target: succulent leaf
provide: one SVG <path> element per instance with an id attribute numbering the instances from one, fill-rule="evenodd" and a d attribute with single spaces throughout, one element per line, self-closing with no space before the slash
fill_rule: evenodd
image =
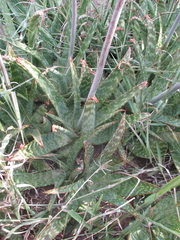
<path id="1" fill-rule="evenodd" d="M 133 97 L 147 85 L 147 82 L 144 82 L 136 86 L 124 94 L 114 100 L 109 104 L 103 108 L 101 109 L 97 112 L 95 126 L 97 126 L 101 124 L 109 119 L 113 116 L 118 112 L 120 111 L 120 107 L 121 107 Z"/>

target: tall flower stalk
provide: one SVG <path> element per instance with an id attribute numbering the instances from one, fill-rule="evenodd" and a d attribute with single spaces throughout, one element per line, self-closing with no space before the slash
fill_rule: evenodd
<path id="1" fill-rule="evenodd" d="M 90 90 L 88 96 L 88 98 L 93 98 L 98 88 L 103 71 L 106 61 L 109 51 L 116 28 L 125 3 L 125 0 L 117 0 L 117 1 L 113 14 L 109 27 L 104 44 L 103 45 L 102 51 L 100 57 L 97 69 L 96 74 L 94 79 Z M 84 112 L 83 110 L 82 113 L 78 123 L 78 126 L 82 125 L 81 124 Z"/>

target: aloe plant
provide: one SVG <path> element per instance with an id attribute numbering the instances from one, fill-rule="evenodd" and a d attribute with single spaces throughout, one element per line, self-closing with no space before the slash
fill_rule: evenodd
<path id="1" fill-rule="evenodd" d="M 178 235 L 178 219 L 179 192 L 175 190 L 179 183 L 179 176 L 166 183 L 166 168 L 163 166 L 168 149 L 178 172 L 180 168 L 179 157 L 179 106 L 177 89 L 179 88 L 179 42 L 175 35 L 163 51 L 166 42 L 162 33 L 170 31 L 178 14 L 170 14 L 179 6 L 175 4 L 166 4 L 162 1 L 142 1 L 126 3 L 124 1 L 110 2 L 107 10 L 100 15 L 105 17 L 104 21 L 100 21 L 96 14 L 102 9 L 96 7 L 91 16 L 87 16 L 88 1 L 83 0 L 78 10 L 76 1 L 62 3 L 51 1 L 42 3 L 37 1 L 35 5 L 20 4 L 15 0 L 9 0 L 1 8 L 10 36 L 6 30 L 4 35 L 0 35 L 1 43 L 7 43 L 8 51 L 2 51 L 1 67 L 4 69 L 1 76 L 3 89 L 0 93 L 1 114 L 0 119 L 1 154 L 0 158 L 2 171 L 6 178 L 2 178 L 1 190 L 1 199 L 6 196 L 6 192 L 12 192 L 7 219 L 1 214 L 3 224 L 13 223 L 6 237 L 11 238 L 15 231 L 21 231 L 21 227 L 28 226 L 32 228 L 40 222 L 39 231 L 35 232 L 35 239 L 54 239 L 61 231 L 65 235 L 73 232 L 74 240 L 87 229 L 88 238 L 96 233 L 104 237 L 111 237 L 113 233 L 113 225 L 124 219 L 117 214 L 121 211 L 128 216 L 132 216 L 136 219 L 118 235 L 120 239 L 128 235 L 129 239 L 139 239 L 143 237 L 154 239 L 161 237 L 174 239 Z M 43 207 L 43 211 L 35 212 L 33 206 L 26 202 L 23 192 L 25 188 L 36 188 L 51 185 L 55 186 L 45 192 L 51 195 L 49 203 Z M 135 156 L 146 158 L 150 162 L 156 161 L 157 165 L 152 168 L 142 169 L 134 168 L 129 172 L 122 170 Z M 143 181 L 140 175 L 155 176 L 159 171 L 164 178 L 161 186 Z M 107 202 L 116 208 L 103 213 L 99 212 L 101 200 Z M 20 200 L 29 217 L 27 222 L 22 218 L 18 206 Z M 173 214 L 170 218 L 174 226 L 167 220 L 168 209 L 167 205 L 171 205 Z M 174 200 L 172 195 L 161 200 L 162 195 L 168 192 L 174 189 Z M 97 145 L 106 144 L 98 155 L 94 154 Z M 118 216 L 114 223 L 107 217 L 115 212 Z M 56 204 L 56 198 L 60 194 L 64 195 L 63 202 Z M 170 9 L 167 23 L 164 22 L 164 14 Z M 107 224 L 100 221 L 103 216 L 107 218 Z M 81 19 L 86 20 L 89 27 L 89 31 Z M 143 204 L 137 199 L 145 195 Z M 10 79 L 10 83 L 4 83 L 3 78 Z M 5 15 L 11 11 L 13 18 Z M 19 21 L 18 17 L 19 11 L 23 13 Z M 113 155 L 117 150 L 120 157 Z M 167 90 L 167 82 L 172 84 Z M 110 23 L 111 12 L 114 12 Z M 16 100 L 11 103 L 10 97 Z M 149 225 L 150 233 L 146 232 Z M 16 219 L 21 222 L 16 224 Z M 52 162 L 56 169 L 51 166 Z"/>

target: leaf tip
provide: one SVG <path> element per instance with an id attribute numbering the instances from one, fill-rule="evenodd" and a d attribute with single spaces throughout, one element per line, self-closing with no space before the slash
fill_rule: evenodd
<path id="1" fill-rule="evenodd" d="M 99 103 L 99 102 L 95 95 L 92 97 L 88 97 L 87 100 L 93 100 L 97 103 Z"/>
<path id="2" fill-rule="evenodd" d="M 143 89 L 145 86 L 147 86 L 148 82 L 146 81 L 145 80 L 142 84 Z"/>
<path id="3" fill-rule="evenodd" d="M 71 56 L 69 56 L 69 62 L 72 63 L 73 62 Z"/>
<path id="4" fill-rule="evenodd" d="M 52 132 L 55 132 L 53 133 L 57 132 L 57 125 L 53 124 L 52 127 Z"/>

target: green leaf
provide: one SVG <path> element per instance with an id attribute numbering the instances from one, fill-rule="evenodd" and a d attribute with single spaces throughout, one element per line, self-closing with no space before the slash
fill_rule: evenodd
<path id="1" fill-rule="evenodd" d="M 79 152 L 83 146 L 83 142 L 86 141 L 88 141 L 99 133 L 101 132 L 108 127 L 113 124 L 115 123 L 113 122 L 111 123 L 105 124 L 101 126 L 100 126 L 97 128 L 92 130 L 86 134 L 81 137 L 80 139 L 75 142 L 70 153 L 68 157 L 67 163 L 70 168 L 73 169 L 74 169 L 75 161 L 77 156 Z"/>
<path id="2" fill-rule="evenodd" d="M 147 82 L 144 82 L 136 86 L 124 94 L 114 100 L 109 104 L 103 108 L 98 111 L 97 114 L 96 119 L 95 126 L 97 126 L 108 120 L 108 119 L 112 117 L 120 111 L 120 107 L 121 107 L 133 97 L 147 85 Z"/>
<path id="3" fill-rule="evenodd" d="M 118 126 L 118 124 L 117 122 L 115 123 L 104 130 L 100 133 L 93 137 L 89 140 L 91 144 L 95 145 L 99 145 L 105 143 L 107 143 L 113 136 Z M 125 128 L 127 129 L 131 126 L 136 124 L 137 122 L 145 120 L 150 117 L 151 117 L 151 114 L 149 113 L 136 113 L 138 114 L 126 115 L 126 126 Z"/>
<path id="4" fill-rule="evenodd" d="M 118 149 L 118 150 L 123 161 L 127 161 L 127 155 L 121 143 L 120 142 Z"/>
<path id="5" fill-rule="evenodd" d="M 139 232 L 141 237 L 141 225 L 143 221 L 144 221 L 147 214 L 149 210 L 150 209 L 146 209 L 140 217 L 135 219 L 135 221 L 132 221 L 126 228 L 122 230 L 121 235 L 121 236 L 123 235 L 124 237 L 128 235 L 130 233 L 131 233 L 135 232 L 136 234 L 136 230 L 139 229 L 140 226 L 140 230 Z M 135 233 L 135 237 L 137 236 Z M 137 238 L 133 239 L 135 240 Z M 144 233 L 143 231 L 142 233 Z M 130 237 L 129 235 L 128 237 Z M 147 238 L 147 235 L 146 236 Z"/>
<path id="6" fill-rule="evenodd" d="M 153 235 L 153 236 L 155 239 L 156 240 L 164 240 L 165 238 L 165 237 L 161 230 L 157 227 L 153 227 L 152 231 Z"/>
<path id="7" fill-rule="evenodd" d="M 42 133 L 47 133 L 51 132 L 52 128 L 52 124 L 48 118 L 44 117 L 43 118 L 42 129 Z"/>
<path id="8" fill-rule="evenodd" d="M 24 78 L 22 70 L 18 65 L 16 62 L 10 62 L 11 78 L 11 82 L 13 82 L 19 85 L 19 86 L 16 90 L 15 89 L 16 93 L 20 93 L 21 94 L 26 98 L 28 98 L 27 90 L 24 84 L 21 86 L 22 83 L 24 83 Z"/>
<path id="9" fill-rule="evenodd" d="M 59 188 L 62 184 L 65 179 L 66 175 L 64 172 L 61 172 L 58 176 L 55 182 L 54 189 Z M 56 195 L 52 195 L 48 205 L 48 211 L 50 211 L 52 207 L 53 203 L 54 204 L 56 197 Z"/>
<path id="10" fill-rule="evenodd" d="M 157 139 L 156 140 L 152 138 L 150 138 L 149 141 L 149 147 L 151 151 L 157 160 L 158 158 L 158 153 L 156 144 L 158 143 L 160 150 L 161 155 L 161 159 L 164 159 L 165 157 L 165 155 L 167 151 L 168 147 L 167 143 L 165 143 Z M 149 154 L 146 152 L 144 148 L 139 141 L 135 141 L 133 145 L 133 149 L 132 151 L 134 155 L 139 157 L 142 158 L 149 158 Z"/>
<path id="11" fill-rule="evenodd" d="M 64 134 L 68 136 L 69 138 L 76 139 L 80 137 L 72 131 L 66 129 L 61 126 L 55 125 L 53 123 L 52 128 L 54 132 L 56 132 L 58 128 L 62 133 L 63 134 Z"/>
<path id="12" fill-rule="evenodd" d="M 162 132 L 157 134 L 163 141 L 169 143 L 174 143 L 172 144 L 176 143 L 179 143 L 180 141 L 180 133 L 178 132 L 173 131 L 169 131 L 167 132 Z"/>
<path id="13" fill-rule="evenodd" d="M 73 118 L 74 122 L 73 125 L 76 130 L 78 120 L 79 120 L 81 113 L 81 106 L 80 95 L 79 86 L 79 82 L 75 66 L 73 63 L 72 59 L 70 59 L 70 65 L 72 78 L 73 82 L 74 94 L 74 114 L 73 116 L 74 120 Z"/>
<path id="14" fill-rule="evenodd" d="M 28 8 L 26 8 L 23 4 L 19 4 L 18 0 L 10 0 L 12 1 L 7 1 L 7 5 L 8 3 L 9 8 L 13 14 L 14 19 L 17 25 L 17 21 L 19 27 L 19 23 L 22 28 L 24 30 L 27 23 L 27 18 L 29 14 L 29 12 L 31 8 L 31 6 Z"/>
<path id="15" fill-rule="evenodd" d="M 141 180 L 140 181 L 138 185 L 138 180 L 134 178 L 133 178 L 129 180 L 120 185 L 121 186 L 115 187 L 114 191 L 118 192 L 116 193 L 123 197 L 127 197 L 130 193 L 131 197 L 134 196 L 146 194 L 149 194 L 153 192 L 156 192 L 158 188 L 156 186 L 149 183 L 145 182 Z"/>
<path id="16" fill-rule="evenodd" d="M 157 7 L 157 10 L 160 15 L 162 19 L 163 29 L 167 29 L 166 28 L 167 17 L 165 13 L 167 12 L 165 5 L 165 4 L 164 0 L 160 0 L 156 3 Z"/>
<path id="17" fill-rule="evenodd" d="M 38 129 L 31 129 L 29 133 L 26 135 L 32 135 L 32 136 L 37 143 L 42 147 L 43 147 L 43 144 L 41 135 Z"/>
<path id="18" fill-rule="evenodd" d="M 5 137 L 4 135 L 2 140 L 1 140 L 0 155 L 0 160 L 2 160 L 2 164 L 5 165 L 5 163 L 3 163 L 4 157 L 3 155 L 5 151 L 7 145 L 9 144 L 9 140 L 11 139 L 12 135 L 13 134 L 6 134 Z"/>
<path id="19" fill-rule="evenodd" d="M 83 59 L 85 54 L 86 53 L 87 49 L 88 48 L 93 36 L 97 26 L 98 20 L 97 18 L 93 23 L 92 26 L 89 31 L 84 41 L 83 40 L 83 45 L 81 47 L 77 57 L 76 63 L 80 63 L 79 62 L 82 57 Z"/>
<path id="20" fill-rule="evenodd" d="M 46 186 L 54 184 L 58 176 L 62 174 L 63 177 L 64 175 L 64 173 L 60 172 L 62 171 L 58 169 L 56 170 L 52 170 L 44 172 L 38 173 L 26 173 L 14 174 L 14 181 L 16 185 L 22 184 L 21 188 L 22 186 L 23 188 L 23 184 L 29 184 L 28 188 L 32 186 L 37 188 L 38 187 Z M 25 186 L 25 188 L 27 188 L 27 186 Z"/>
<path id="21" fill-rule="evenodd" d="M 131 41 L 134 45 L 136 53 L 139 59 L 140 67 L 141 72 L 140 70 L 140 72 L 142 80 L 142 81 L 146 81 L 147 79 L 145 66 L 144 57 L 142 54 L 141 50 L 138 43 L 135 39 L 130 39 L 130 43 Z"/>
<path id="22" fill-rule="evenodd" d="M 123 81 L 127 83 L 129 88 L 127 89 L 129 89 L 135 86 L 136 82 L 136 76 L 132 66 L 127 64 L 126 63 L 125 68 L 123 71 Z"/>
<path id="23" fill-rule="evenodd" d="M 68 87 L 64 77 L 63 78 L 63 74 L 62 76 L 61 73 L 53 68 L 49 68 L 48 71 L 48 73 L 51 77 L 55 83 L 54 82 L 54 86 L 56 82 L 57 84 L 57 85 L 61 94 L 66 94 L 68 91 Z"/>
<path id="24" fill-rule="evenodd" d="M 5 37 L 1 35 L 0 34 L 0 39 L 5 42 L 9 42 L 11 44 L 15 47 L 17 47 L 17 48 L 22 50 L 28 53 L 36 58 L 42 63 L 45 68 L 48 67 L 49 67 L 49 65 L 45 58 L 37 51 L 32 49 L 32 48 L 29 47 L 25 44 L 17 40 L 15 40 L 11 38 Z"/>
<path id="25" fill-rule="evenodd" d="M 113 190 L 111 189 L 110 191 L 106 191 L 106 194 L 103 194 L 103 201 L 105 201 L 109 203 L 111 203 L 119 207 L 120 206 L 126 203 L 127 202 L 124 198 L 119 195 Z M 138 214 L 134 211 L 134 210 L 131 204 L 127 203 L 129 204 L 127 204 L 121 208 L 121 211 L 124 212 L 128 212 L 133 214 L 134 215 Z"/>
<path id="26" fill-rule="evenodd" d="M 152 18 L 154 18 L 155 17 L 154 4 L 151 0 L 147 0 L 148 7 L 151 19 Z"/>
<path id="27" fill-rule="evenodd" d="M 154 121 L 166 123 L 166 124 L 171 125 L 176 127 L 180 127 L 180 120 L 177 118 L 172 117 L 170 116 L 160 115 L 156 115 L 153 119 Z"/>
<path id="28" fill-rule="evenodd" d="M 46 104 L 43 104 L 39 106 L 33 114 L 33 115 L 31 119 L 32 122 L 36 124 L 42 123 L 43 119 L 43 117 L 45 117 L 47 110 L 46 106 L 44 105 Z"/>
<path id="29" fill-rule="evenodd" d="M 133 126 L 134 125 L 138 122 L 147 120 L 147 119 L 151 117 L 151 114 L 147 112 L 143 112 L 141 113 L 137 113 L 129 115 L 126 116 L 126 127 L 125 127 L 126 129 L 129 128 L 129 125 Z"/>
<path id="30" fill-rule="evenodd" d="M 100 171 L 99 173 L 94 176 L 93 176 L 92 180 L 94 184 L 88 188 L 93 189 L 94 192 L 99 189 L 101 190 L 102 189 L 101 193 L 105 194 L 105 192 L 112 191 L 121 196 L 122 197 L 134 196 L 148 194 L 152 193 L 157 191 L 158 189 L 156 186 L 143 181 L 132 176 L 128 177 L 126 176 L 122 177 L 122 175 L 116 174 L 108 173 L 107 172 L 105 176 L 104 173 Z"/>
<path id="31" fill-rule="evenodd" d="M 167 67 L 165 72 L 164 72 L 163 76 L 168 79 L 173 79 L 176 73 L 178 73 L 178 76 L 176 76 L 176 79 L 179 79 L 180 73 L 180 72 L 178 72 L 179 67 L 180 63 L 180 50 L 179 48 L 175 54 L 174 54 L 172 59 L 170 63 Z M 167 84 L 167 81 L 166 82 Z"/>
<path id="32" fill-rule="evenodd" d="M 33 114 L 33 109 L 34 103 L 35 93 L 37 88 L 37 84 L 36 81 L 33 81 L 29 95 L 28 101 L 26 107 L 25 111 L 26 113 L 26 117 L 29 123 L 31 122 L 31 118 Z"/>
<path id="33" fill-rule="evenodd" d="M 49 113 L 46 113 L 47 117 L 48 116 L 59 123 L 61 123 L 65 126 L 67 126 L 65 127 L 71 131 L 71 132 L 75 134 L 75 132 L 73 130 L 72 126 L 69 124 L 63 119 L 59 117 Z"/>
<path id="34" fill-rule="evenodd" d="M 64 33 L 66 37 L 65 39 L 65 43 L 63 49 L 62 57 L 65 59 L 66 59 L 66 66 L 69 66 L 69 58 L 68 60 L 70 46 L 71 32 L 71 27 L 73 26 L 72 19 L 72 2 L 70 1 L 68 5 L 69 5 L 69 9 L 68 7 L 66 14 L 67 22 L 66 26 L 65 33 Z M 59 64 L 62 66 L 62 63 Z M 71 57 L 73 57 L 72 55 Z"/>
<path id="35" fill-rule="evenodd" d="M 7 4 L 8 3 L 3 1 L 3 0 L 0 0 L 0 8 L 3 15 L 3 16 L 5 23 L 5 29 L 4 27 L 6 35 L 11 37 L 12 38 L 17 38 L 19 37 L 16 31 L 15 26 L 13 23 L 11 16 L 11 14 L 8 8 Z"/>
<path id="36" fill-rule="evenodd" d="M 87 99 L 85 105 L 83 117 L 83 121 L 82 126 L 81 136 L 82 136 L 87 133 L 94 129 L 95 123 L 95 101 L 90 99 Z"/>
<path id="37" fill-rule="evenodd" d="M 91 69 L 90 69 L 85 61 L 81 59 L 80 61 L 82 65 L 81 69 L 81 73 L 80 86 L 81 98 L 87 98 L 93 79 L 93 76 L 91 72 L 92 72 Z"/>
<path id="38" fill-rule="evenodd" d="M 177 192 L 177 198 L 176 196 L 177 202 L 177 204 L 175 203 L 175 199 L 173 195 L 168 196 L 164 198 L 155 205 L 155 208 L 153 208 L 153 215 L 154 213 L 153 221 L 157 222 L 170 229 L 179 232 L 179 220 L 177 211 L 180 211 L 180 206 L 179 208 L 180 202 L 180 192 Z M 161 227 L 162 232 L 166 233 L 166 229 L 162 229 Z M 177 236 L 180 236 L 180 232 L 179 235 Z"/>
<path id="39" fill-rule="evenodd" d="M 35 44 L 36 36 L 38 30 L 38 26 L 40 21 L 40 14 L 36 14 L 32 16 L 30 20 L 28 34 L 28 46 L 32 48 L 34 48 Z"/>
<path id="40" fill-rule="evenodd" d="M 82 174 L 84 174 L 86 170 L 87 170 L 89 166 L 94 153 L 94 147 L 87 141 L 85 141 L 83 142 L 85 150 L 84 157 L 84 169 Z"/>
<path id="41" fill-rule="evenodd" d="M 135 34 L 134 35 L 138 37 L 137 41 L 139 40 L 139 38 L 140 36 L 146 48 L 147 42 L 147 28 L 144 22 L 139 18 L 135 16 L 133 16 L 130 20 L 130 22 L 133 26 L 132 27 L 135 32 Z M 135 42 L 134 42 L 137 53 L 138 51 L 142 56 L 142 54 L 137 42 Z M 140 57 L 139 55 L 138 57 Z"/>
<path id="42" fill-rule="evenodd" d="M 180 106 L 179 108 L 180 104 L 179 94 L 177 91 L 176 94 L 175 92 L 171 98 L 170 97 L 167 104 L 163 112 L 163 115 L 167 116 L 176 117 L 180 114 Z"/>
<path id="43" fill-rule="evenodd" d="M 29 166 L 31 166 L 36 170 L 39 172 L 47 171 L 51 170 L 51 168 L 46 162 L 41 159 L 32 159 L 34 160 L 30 160 Z"/>
<path id="44" fill-rule="evenodd" d="M 170 143 L 169 146 L 169 150 L 172 158 L 177 170 L 178 170 L 179 174 L 180 172 L 180 157 L 179 159 L 180 152 L 179 143 Z"/>
<path id="45" fill-rule="evenodd" d="M 104 104 L 104 103 L 111 95 L 117 87 L 120 82 L 121 81 L 123 76 L 122 71 L 119 70 L 117 65 L 116 67 L 106 79 L 102 82 L 97 90 L 96 95 L 96 96 L 98 100 L 100 105 Z"/>
<path id="46" fill-rule="evenodd" d="M 4 97 L 11 94 L 12 93 L 8 90 L 0 89 L 0 97 Z"/>
<path id="47" fill-rule="evenodd" d="M 165 65 L 165 70 L 162 77 L 161 75 L 160 77 L 154 79 L 151 86 L 148 88 L 148 92 L 147 101 L 150 101 L 152 98 L 157 96 L 166 90 L 167 86 L 167 80 L 171 79 L 175 80 L 172 85 L 173 87 L 180 75 L 179 67 L 180 63 L 180 50 L 178 50 L 173 56 L 173 58 L 171 58 L 171 61 L 167 67 L 167 62 Z"/>
<path id="48" fill-rule="evenodd" d="M 93 69 L 96 69 L 98 62 L 99 56 L 97 51 L 95 52 L 93 52 L 89 54 L 86 58 L 86 61 L 89 67 Z"/>
<path id="49" fill-rule="evenodd" d="M 39 31 L 41 35 L 40 35 L 43 41 L 47 44 L 48 44 L 49 48 L 50 46 L 56 48 L 54 47 L 58 48 L 56 40 L 54 40 L 54 39 L 48 30 L 49 29 L 46 29 L 42 27 L 41 28 L 40 26 Z"/>
<path id="50" fill-rule="evenodd" d="M 148 221 L 154 225 L 158 226 L 159 227 L 165 231 L 175 235 L 176 236 L 180 237 L 179 228 L 178 230 L 174 230 L 168 227 L 167 227 L 164 225 L 151 219 L 147 219 Z M 168 234 L 164 235 L 167 236 L 167 235 Z"/>
<path id="51" fill-rule="evenodd" d="M 83 224 L 84 226 L 85 221 L 80 215 L 73 210 L 70 210 L 68 213 L 71 217 L 75 219 L 79 224 Z M 90 229 L 90 226 L 87 224 L 85 224 L 85 227 L 88 229 Z"/>
<path id="52" fill-rule="evenodd" d="M 162 13 L 166 12 L 165 2 L 163 0 L 159 0 L 156 4 L 157 4 L 159 14 L 160 13 Z"/>
<path id="53" fill-rule="evenodd" d="M 36 238 L 36 240 L 51 240 L 57 235 L 64 230 L 67 224 L 70 219 L 70 216 L 66 213 L 62 212 L 60 215 L 60 218 L 57 218 L 52 221 L 46 225 L 43 229 L 44 230 L 40 232 Z M 69 217 L 66 216 L 68 215 Z"/>
<path id="54" fill-rule="evenodd" d="M 148 26 L 148 33 L 146 51 L 145 60 L 146 58 L 145 64 L 149 66 L 152 66 L 153 64 L 153 62 L 155 58 L 156 42 L 156 37 L 155 30 L 152 19 L 147 15 L 146 17 Z"/>
<path id="55" fill-rule="evenodd" d="M 155 99 L 152 99 L 166 90 L 167 81 L 165 81 L 163 77 L 158 77 L 156 76 L 153 81 L 151 86 L 149 86 L 149 88 L 147 90 L 148 93 L 146 97 L 147 97 L 146 101 L 148 102 L 152 102 L 150 101 Z"/>
<path id="56" fill-rule="evenodd" d="M 93 212 L 96 213 L 99 207 L 103 197 L 103 195 L 102 193 L 99 199 L 96 203 L 94 207 Z"/>
<path id="57" fill-rule="evenodd" d="M 180 186 L 180 175 L 176 177 L 167 183 L 162 187 L 161 187 L 157 193 L 152 194 L 146 198 L 144 202 L 140 207 L 144 207 L 153 203 L 154 202 L 160 197 L 164 194 L 171 190 L 172 189 L 177 187 Z"/>
<path id="58" fill-rule="evenodd" d="M 41 136 L 43 145 L 40 146 L 35 140 L 31 142 L 22 149 L 11 155 L 8 159 L 9 160 L 18 160 L 18 161 L 30 158 L 32 158 L 40 156 L 45 155 L 59 148 L 64 146 L 73 141 L 72 138 L 68 137 L 64 132 L 59 129 L 58 129 L 56 133 L 52 132 Z"/>
<path id="59" fill-rule="evenodd" d="M 142 240 L 147 239 L 145 240 L 150 240 L 152 239 L 150 233 L 148 233 L 148 230 L 145 226 L 141 225 L 139 226 L 131 233 L 130 234 L 128 238 L 128 240 Z"/>
<path id="60" fill-rule="evenodd" d="M 80 7 L 78 15 L 83 15 L 81 14 L 85 13 L 87 5 L 88 5 L 89 1 L 87 0 L 83 0 Z"/>
<path id="61" fill-rule="evenodd" d="M 29 62 L 23 59 L 17 58 L 17 62 L 23 66 L 23 68 L 27 70 L 36 80 L 41 87 L 45 92 L 54 106 L 59 116 L 59 117 L 63 119 L 69 123 L 72 121 L 72 116 L 65 103 L 63 98 L 50 82 L 48 80 L 36 67 Z"/>
<path id="62" fill-rule="evenodd" d="M 114 123 L 105 129 L 101 132 L 91 138 L 89 141 L 92 145 L 100 145 L 108 142 L 113 136 L 118 126 L 118 122 L 114 122 Z"/>
<path id="63" fill-rule="evenodd" d="M 50 240 L 52 239 L 66 228 L 67 225 L 71 218 L 69 214 L 64 212 L 63 213 L 63 209 L 58 212 L 60 213 L 55 216 L 58 218 L 52 219 L 54 220 L 50 219 L 49 220 L 46 225 L 43 229 L 38 235 L 36 239 L 39 240 Z M 75 201 L 71 203 L 69 203 L 68 207 L 71 211 L 72 210 L 76 211 L 80 204 L 79 201 Z M 69 194 L 67 199 L 65 200 L 68 201 L 72 196 L 73 195 Z"/>
<path id="64" fill-rule="evenodd" d="M 84 179 L 80 179 L 80 180 L 76 182 L 69 185 L 63 186 L 59 188 L 46 191 L 45 193 L 50 194 L 66 193 L 74 192 L 79 190 L 79 189 L 83 184 L 85 181 Z"/>
<path id="65" fill-rule="evenodd" d="M 122 138 L 125 130 L 125 120 L 126 114 L 124 114 L 120 123 L 115 133 L 112 138 L 108 143 L 105 148 L 102 152 L 100 156 L 101 162 L 103 163 L 110 159 L 110 158 L 117 149 Z"/>

